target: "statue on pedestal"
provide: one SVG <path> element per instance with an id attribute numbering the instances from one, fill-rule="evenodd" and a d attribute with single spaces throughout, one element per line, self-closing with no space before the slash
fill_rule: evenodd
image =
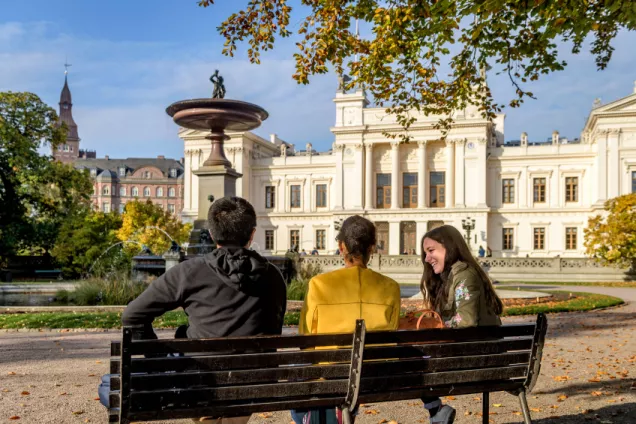
<path id="1" fill-rule="evenodd" d="M 223 77 L 219 75 L 219 71 L 215 70 L 214 74 L 210 77 L 210 81 L 214 84 L 213 95 L 212 93 L 212 98 L 223 99 L 226 93 L 226 90 L 224 86 L 224 81 Z"/>

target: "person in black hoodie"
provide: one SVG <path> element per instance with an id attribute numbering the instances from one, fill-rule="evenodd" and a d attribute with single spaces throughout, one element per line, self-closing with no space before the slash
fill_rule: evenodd
<path id="1" fill-rule="evenodd" d="M 153 319 L 181 306 L 188 317 L 187 329 L 179 329 L 176 334 L 185 333 L 186 338 L 212 338 L 234 336 L 281 335 L 286 305 L 286 285 L 280 270 L 250 248 L 256 228 L 256 214 L 252 205 L 241 197 L 224 197 L 213 202 L 208 212 L 208 221 L 212 237 L 218 248 L 202 257 L 185 261 L 173 267 L 156 280 L 138 297 L 127 306 L 122 315 L 123 326 L 134 326 L 143 325 L 143 329 L 132 336 L 136 339 L 157 339 L 152 327 Z M 108 390 L 100 388 L 100 399 L 105 392 L 103 402 L 108 399 Z"/>

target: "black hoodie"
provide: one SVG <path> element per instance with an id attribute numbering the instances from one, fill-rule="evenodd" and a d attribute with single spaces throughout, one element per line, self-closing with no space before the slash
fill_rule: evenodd
<path id="1" fill-rule="evenodd" d="M 182 306 L 188 316 L 189 326 L 187 333 L 188 338 L 209 338 L 233 336 L 270 335 L 281 334 L 286 305 L 286 287 L 283 277 L 278 268 L 255 252 L 241 247 L 224 246 L 202 257 L 188 260 L 170 269 L 156 280 L 137 298 L 128 305 L 122 316 L 122 322 L 124 326 L 145 325 L 146 330 L 142 338 L 156 338 L 151 326 L 154 318 Z"/>

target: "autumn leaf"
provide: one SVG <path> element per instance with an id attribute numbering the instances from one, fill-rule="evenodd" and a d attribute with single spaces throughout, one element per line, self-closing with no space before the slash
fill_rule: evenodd
<path id="1" fill-rule="evenodd" d="M 368 409 L 363 412 L 366 414 L 371 415 L 375 415 L 379 414 L 379 411 L 374 409 Z"/>
<path id="2" fill-rule="evenodd" d="M 497 403 L 499 404 L 493 404 L 493 407 L 499 408 L 503 406 L 504 405 Z"/>
<path id="3" fill-rule="evenodd" d="M 13 416 L 9 417 L 9 420 L 19 420 L 20 418 L 20 416 Z"/>
<path id="4" fill-rule="evenodd" d="M 30 395 L 30 392 L 26 391 L 22 391 L 21 394 L 22 396 L 26 396 Z"/>
<path id="5" fill-rule="evenodd" d="M 591 378 L 593 379 L 588 379 L 588 382 L 598 382 L 602 381 L 598 378 Z"/>
<path id="6" fill-rule="evenodd" d="M 562 382 L 560 381 L 566 381 L 570 380 L 570 377 L 566 375 L 564 376 L 556 376 L 552 378 L 556 381 Z"/>
<path id="7" fill-rule="evenodd" d="M 448 400 L 454 400 L 457 399 L 453 396 L 446 396 L 445 399 Z"/>
<path id="8" fill-rule="evenodd" d="M 557 398 L 557 401 L 560 402 L 561 402 L 568 398 L 568 396 L 564 394 L 563 395 L 559 395 Z"/>
<path id="9" fill-rule="evenodd" d="M 16 373 L 12 371 L 11 371 L 6 374 L 10 375 L 16 375 Z"/>
<path id="10" fill-rule="evenodd" d="M 591 392 L 591 395 L 596 397 L 601 396 L 602 396 L 603 393 L 599 391 L 595 391 Z"/>
<path id="11" fill-rule="evenodd" d="M 72 414 L 75 415 L 81 415 L 85 413 L 85 411 L 81 410 L 77 410 L 79 411 L 73 411 Z"/>
<path id="12" fill-rule="evenodd" d="M 530 408 L 531 411 L 536 412 L 541 412 L 541 409 L 539 408 Z"/>
<path id="13" fill-rule="evenodd" d="M 258 416 L 262 418 L 268 419 L 273 417 L 273 413 L 269 412 L 264 412 L 266 413 L 259 413 Z"/>
<path id="14" fill-rule="evenodd" d="M 515 415 L 521 416 L 522 414 L 522 412 L 520 411 L 513 411 L 512 413 Z"/>

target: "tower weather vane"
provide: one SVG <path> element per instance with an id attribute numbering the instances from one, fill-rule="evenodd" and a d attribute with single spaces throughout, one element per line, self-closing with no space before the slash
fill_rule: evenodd
<path id="1" fill-rule="evenodd" d="M 64 65 L 65 69 L 65 75 L 68 74 L 68 68 L 73 65 L 71 64 L 70 63 L 69 65 L 68 60 L 66 60 Z"/>
<path id="2" fill-rule="evenodd" d="M 222 76 L 219 75 L 219 71 L 215 70 L 214 74 L 210 77 L 210 81 L 214 84 L 214 90 L 213 88 L 212 98 L 224 99 L 226 91 L 224 84 L 224 80 Z"/>

